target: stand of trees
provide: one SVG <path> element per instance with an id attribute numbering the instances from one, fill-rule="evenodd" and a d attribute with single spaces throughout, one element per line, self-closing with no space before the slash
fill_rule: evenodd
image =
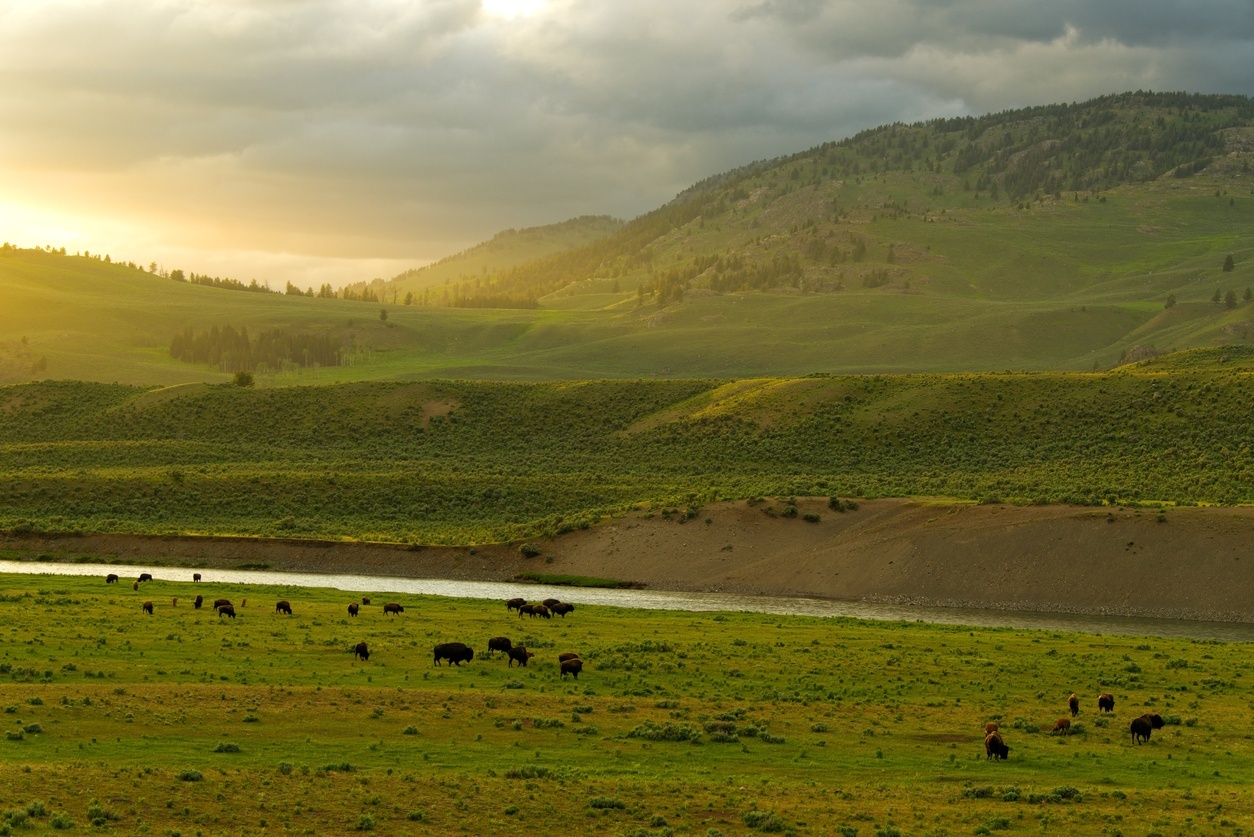
<path id="1" fill-rule="evenodd" d="M 170 348 L 170 355 L 185 363 L 204 363 L 224 372 L 253 372 L 260 368 L 279 369 L 286 367 L 339 366 L 342 362 L 342 354 L 338 339 L 328 334 L 300 334 L 277 329 L 263 331 L 252 337 L 245 326 L 237 330 L 228 325 L 196 333 L 189 327 L 174 335 Z"/>

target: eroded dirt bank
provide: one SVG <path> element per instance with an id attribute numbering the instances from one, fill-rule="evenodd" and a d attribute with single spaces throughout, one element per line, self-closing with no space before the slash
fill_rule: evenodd
<path id="1" fill-rule="evenodd" d="M 819 523 L 778 516 L 780 502 L 713 504 L 688 521 L 640 513 L 548 542 L 537 542 L 542 555 L 524 560 L 514 545 L 470 548 L 417 548 L 380 544 L 125 536 L 7 537 L 0 540 L 5 557 L 111 561 L 211 567 L 267 566 L 275 570 L 506 581 L 523 572 L 592 576 L 634 581 L 659 589 L 706 590 L 1027 610 L 1080 612 L 1254 622 L 1254 508 L 1171 509 L 1160 522 L 1157 511 L 1058 507 L 975 506 L 901 500 L 867 501 L 856 512 L 835 513 L 818 499 L 800 502 L 800 512 L 820 515 Z"/>

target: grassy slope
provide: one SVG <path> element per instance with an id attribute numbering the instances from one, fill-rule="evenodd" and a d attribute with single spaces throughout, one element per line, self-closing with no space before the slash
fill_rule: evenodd
<path id="1" fill-rule="evenodd" d="M 114 829 L 222 833 L 263 829 L 466 832 L 476 834 L 530 834 L 559 820 L 591 834 L 752 833 L 752 815 L 771 813 L 796 834 L 967 833 L 982 825 L 994 831 L 1096 833 L 1112 825 L 1183 834 L 1205 820 L 1223 831 L 1253 817 L 1250 697 L 1247 650 L 1234 644 L 739 614 L 652 612 L 583 606 L 565 620 L 518 620 L 499 603 L 387 594 L 350 621 L 342 591 L 162 582 L 107 589 L 100 578 L 0 577 L 0 631 L 12 639 L 0 653 L 0 698 L 9 739 L 0 769 L 8 812 L 43 802 L 30 824 L 45 829 L 59 813 L 83 828 L 106 811 Z M 487 637 L 505 634 L 538 653 L 523 670 L 482 656 Z M 459 668 L 431 666 L 431 646 L 451 639 L 470 643 L 477 659 Z M 1128 721 L 1149 710 L 1171 721 L 1144 746 L 1131 743 Z M 997 719 L 1012 750 L 1006 763 L 983 758 L 983 724 Z M 240 618 L 228 621 L 189 606 L 195 593 L 235 600 Z M 1047 734 L 1074 690 L 1083 700 L 1074 735 Z M 559 680 L 554 659 L 571 649 L 586 661 L 578 682 Z M 697 735 L 699 743 L 641 738 L 638 731 L 668 728 Z M 1116 695 L 1115 715 L 1100 718 L 1094 703 L 1102 690 Z M 407 606 L 400 618 L 384 618 L 377 603 L 394 599 Z M 354 662 L 348 648 L 365 639 L 373 651 L 368 663 Z M 292 601 L 292 618 L 272 613 L 278 598 Z M 154 601 L 154 616 L 140 615 L 144 600 Z M 228 742 L 239 752 L 214 752 Z"/>
<path id="2" fill-rule="evenodd" d="M 1231 368 L 1158 372 L 1152 367 L 1102 374 L 894 376 L 719 381 L 695 380 L 520 384 L 479 382 L 371 383 L 247 390 L 231 387 L 151 389 L 51 382 L 0 390 L 0 526 L 59 530 L 276 534 L 447 543 L 479 543 L 568 530 L 637 504 L 680 505 L 761 495 L 930 496 L 1046 502 L 1152 501 L 1254 503 L 1254 462 L 1245 441 L 1252 410 L 1247 353 L 1229 349 Z"/>

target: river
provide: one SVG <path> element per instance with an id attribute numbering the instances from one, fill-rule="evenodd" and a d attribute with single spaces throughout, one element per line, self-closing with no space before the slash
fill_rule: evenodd
<path id="1" fill-rule="evenodd" d="M 317 587 L 367 593 L 402 593 L 491 600 L 523 596 L 533 601 L 551 597 L 572 603 L 661 610 L 749 612 L 820 617 L 847 617 L 883 621 L 903 621 L 979 627 L 999 627 L 1106 634 L 1174 637 L 1207 640 L 1254 642 L 1254 623 L 1239 623 L 1080 614 L 867 603 L 797 597 L 757 596 L 707 592 L 590 588 L 495 582 L 418 579 L 346 574 L 316 574 L 267 571 L 154 567 L 149 571 L 156 579 L 190 582 L 193 572 L 200 572 L 207 582 L 304 587 Z M 133 565 L 0 561 L 0 573 L 43 575 L 103 576 L 112 572 L 126 579 L 141 571 Z"/>

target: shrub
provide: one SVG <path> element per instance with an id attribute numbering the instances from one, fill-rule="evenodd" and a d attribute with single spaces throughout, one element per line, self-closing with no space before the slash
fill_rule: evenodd
<path id="1" fill-rule="evenodd" d="M 359 817 L 357 821 L 352 828 L 357 831 L 369 831 L 374 830 L 375 826 L 374 818 L 370 814 L 362 813 Z"/>
<path id="2" fill-rule="evenodd" d="M 524 543 L 519 546 L 518 550 L 521 556 L 529 559 L 539 556 L 542 551 L 539 547 L 531 543 Z"/>
<path id="3" fill-rule="evenodd" d="M 742 819 L 747 827 L 767 833 L 779 833 L 785 831 L 785 825 L 782 819 L 773 812 L 750 811 L 742 814 Z"/>
<path id="4" fill-rule="evenodd" d="M 36 722 L 27 725 L 23 727 L 24 732 L 31 734 L 39 734 L 43 732 L 41 724 Z"/>
<path id="5" fill-rule="evenodd" d="M 652 721 L 647 721 L 634 728 L 628 734 L 629 738 L 641 738 L 654 741 L 699 741 L 701 737 L 701 732 L 688 724 L 675 724 L 670 722 L 660 725 Z"/>
<path id="6" fill-rule="evenodd" d="M 415 735 L 419 734 L 418 728 L 414 725 L 408 725 L 402 732 L 406 735 Z"/>
<path id="7" fill-rule="evenodd" d="M 58 812 L 50 818 L 49 823 L 52 828 L 59 830 L 71 829 L 75 828 L 75 823 L 66 812 Z"/>
<path id="8" fill-rule="evenodd" d="M 589 800 L 589 807 L 596 809 L 625 809 L 625 804 L 616 797 L 594 797 Z"/>
<path id="9" fill-rule="evenodd" d="M 177 774 L 177 778 L 182 781 L 189 782 L 197 782 L 202 781 L 203 777 L 202 772 L 192 769 L 194 770 L 184 770 Z"/>
<path id="10" fill-rule="evenodd" d="M 219 742 L 214 748 L 213 752 L 218 753 L 236 753 L 240 752 L 240 748 L 238 744 L 234 742 Z"/>
<path id="11" fill-rule="evenodd" d="M 806 513 L 802 515 L 802 519 L 807 522 L 814 523 L 818 523 L 822 520 L 819 514 L 813 513 Z"/>

